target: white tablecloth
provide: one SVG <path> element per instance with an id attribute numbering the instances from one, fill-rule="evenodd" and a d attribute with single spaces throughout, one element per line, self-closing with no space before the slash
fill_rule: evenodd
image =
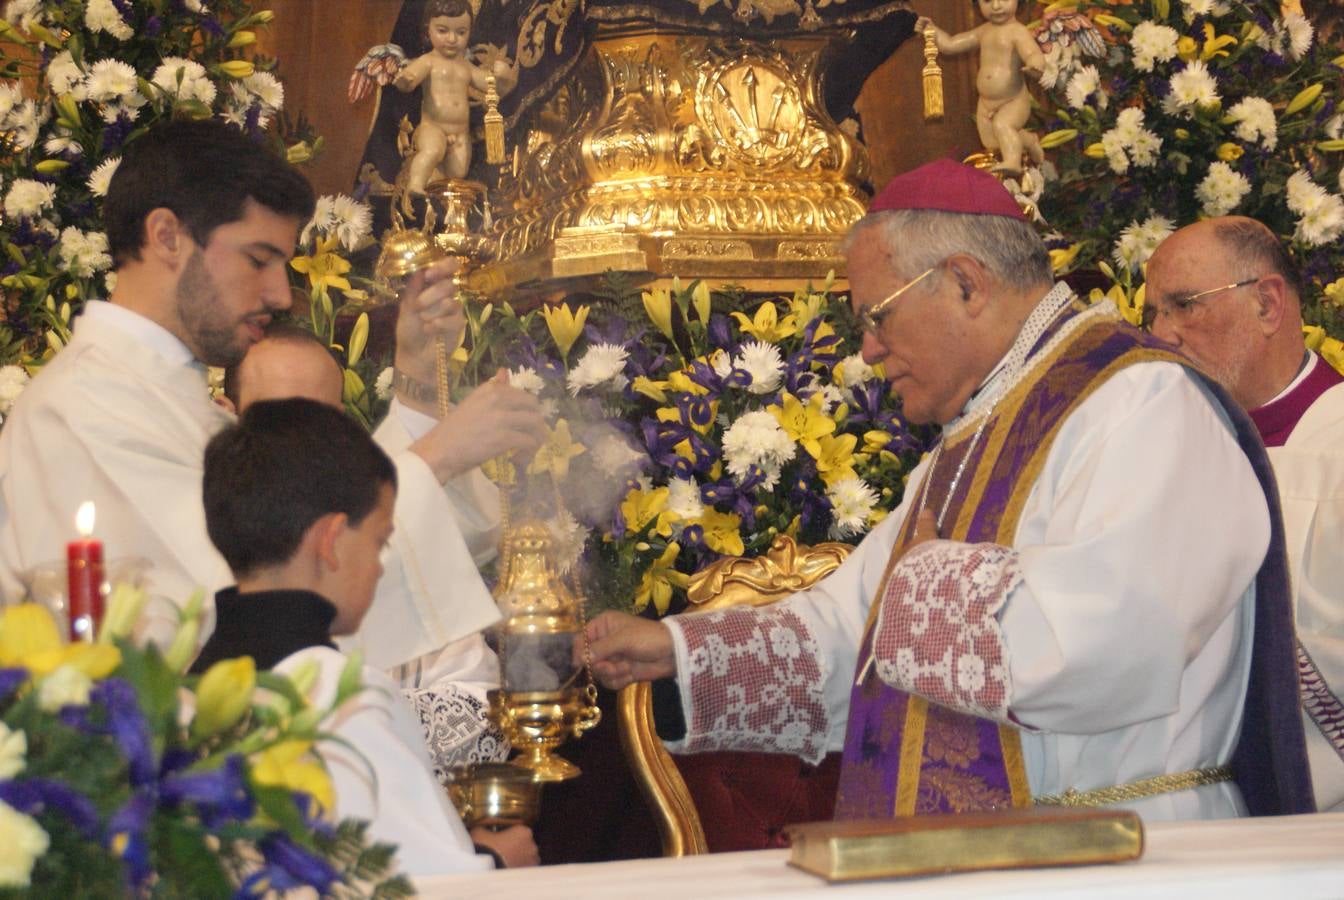
<path id="1" fill-rule="evenodd" d="M 861 897 L 1051 897 L 1124 898 L 1146 897 L 1213 898 L 1344 898 L 1344 813 L 1291 817 L 1153 824 L 1147 827 L 1144 857 L 1132 863 L 1105 866 L 980 872 L 957 875 L 832 885 L 786 864 L 788 850 L 717 854 L 676 859 L 657 859 L 544 867 L 418 879 L 415 885 L 426 898 L 479 898 L 524 897 L 540 900 L 571 898 L 625 900 L 738 900 L 742 898 L 830 898 L 844 900 Z"/>

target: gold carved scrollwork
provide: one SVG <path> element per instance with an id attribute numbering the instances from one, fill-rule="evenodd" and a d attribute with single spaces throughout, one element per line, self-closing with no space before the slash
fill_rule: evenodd
<path id="1" fill-rule="evenodd" d="M 696 90 L 696 111 L 711 139 L 744 164 L 763 166 L 773 166 L 789 158 L 797 149 L 804 134 L 806 119 L 799 91 L 785 71 L 765 59 L 753 56 L 738 60 L 729 60 L 709 72 Z"/>
<path id="2" fill-rule="evenodd" d="M 668 259 L 687 259 L 752 260 L 753 254 L 750 246 L 746 241 L 726 239 L 671 238 L 663 245 L 662 256 Z"/>
<path id="3" fill-rule="evenodd" d="M 778 535 L 765 555 L 753 558 L 725 558 L 692 575 L 687 590 L 689 602 L 694 609 L 702 611 L 740 605 L 765 605 L 811 585 L 838 567 L 852 550 L 851 546 L 838 543 L 825 543 L 801 548 L 790 536 Z"/>

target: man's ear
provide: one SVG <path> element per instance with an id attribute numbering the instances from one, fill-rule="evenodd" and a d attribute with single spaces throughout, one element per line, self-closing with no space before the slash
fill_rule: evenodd
<path id="1" fill-rule="evenodd" d="M 302 543 L 310 548 L 320 562 L 330 571 L 339 571 L 341 564 L 340 546 L 342 537 L 349 528 L 348 516 L 344 513 L 333 512 L 322 516 L 310 525 L 304 536 Z"/>
<path id="2" fill-rule="evenodd" d="M 990 302 L 990 276 L 978 259 L 966 254 L 953 254 L 944 263 L 948 272 L 948 276 L 954 280 L 961 295 L 961 302 L 965 305 L 967 315 L 973 318 L 979 316 Z"/>
<path id="3" fill-rule="evenodd" d="M 145 219 L 145 252 L 172 268 L 176 269 L 180 261 L 185 259 L 190 249 L 188 245 L 190 238 L 181 221 L 172 210 L 160 206 L 150 211 Z"/>
<path id="4" fill-rule="evenodd" d="M 1263 334 L 1269 336 L 1276 334 L 1282 327 L 1289 304 L 1298 302 L 1290 294 L 1288 286 L 1284 278 L 1275 272 L 1260 278 L 1256 285 L 1256 318 Z"/>

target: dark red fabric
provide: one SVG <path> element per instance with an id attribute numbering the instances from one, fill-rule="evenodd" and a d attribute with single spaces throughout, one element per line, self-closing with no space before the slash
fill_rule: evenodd
<path id="1" fill-rule="evenodd" d="M 1312 360 L 1314 368 L 1290 393 L 1248 412 L 1266 447 L 1278 447 L 1284 445 L 1295 426 L 1308 409 L 1321 395 L 1344 379 L 1333 367 L 1318 356 Z"/>
<path id="2" fill-rule="evenodd" d="M 1018 203 L 998 179 L 988 173 L 945 157 L 926 164 L 892 179 L 870 204 L 868 213 L 899 209 L 916 209 L 1003 216 L 1025 221 L 1026 217 Z"/>
<path id="3" fill-rule="evenodd" d="M 710 853 L 786 847 L 781 830 L 788 824 L 832 819 L 840 766 L 840 753 L 829 754 L 817 767 L 807 764 L 797 757 L 783 754 L 715 752 L 674 756 L 700 817 Z"/>

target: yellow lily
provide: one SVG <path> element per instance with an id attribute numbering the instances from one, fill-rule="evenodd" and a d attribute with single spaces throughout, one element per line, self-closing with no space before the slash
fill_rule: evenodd
<path id="1" fill-rule="evenodd" d="M 349 281 L 344 276 L 351 268 L 351 263 L 333 251 L 339 241 L 335 235 L 319 241 L 313 255 L 309 256 L 297 256 L 290 261 L 291 267 L 296 271 L 307 276 L 311 287 L 317 289 L 324 285 L 345 291 L 351 288 Z"/>
<path id="2" fill-rule="evenodd" d="M 589 307 L 585 305 L 578 307 L 577 312 L 571 311 L 569 307 L 563 303 L 554 305 L 544 305 L 541 311 L 552 338 L 565 361 L 573 345 L 581 334 L 589 312 Z"/>
<path id="3" fill-rule="evenodd" d="M 1240 158 L 1244 153 L 1244 148 L 1233 142 L 1225 142 L 1216 149 L 1216 154 L 1217 158 L 1225 162 L 1231 162 Z"/>
<path id="4" fill-rule="evenodd" d="M 356 366 L 366 346 L 369 332 L 369 318 L 367 313 L 361 313 L 351 331 L 347 355 L 347 368 Z"/>
<path id="5" fill-rule="evenodd" d="M 791 315 L 797 323 L 799 328 L 804 328 L 816 318 L 821 315 L 825 304 L 825 298 L 822 294 L 808 293 L 801 290 L 795 292 L 791 302 Z"/>
<path id="6" fill-rule="evenodd" d="M 1192 38 L 1188 36 L 1181 36 L 1177 42 L 1177 55 L 1183 61 L 1187 62 L 1191 61 L 1198 55 L 1199 49 L 1198 43 Z"/>
<path id="7" fill-rule="evenodd" d="M 1104 159 L 1107 155 L 1105 147 L 1101 142 L 1095 142 L 1087 146 L 1084 150 L 1084 155 L 1090 158 L 1099 159 Z"/>
<path id="8" fill-rule="evenodd" d="M 795 319 L 791 314 L 780 321 L 774 301 L 766 301 L 758 307 L 753 318 L 749 318 L 743 313 L 734 310 L 732 314 L 739 324 L 741 330 L 766 343 L 777 343 L 781 340 L 797 333 L 798 329 Z"/>
<path id="9" fill-rule="evenodd" d="M 35 677 L 42 677 L 63 666 L 71 666 L 94 680 L 105 677 L 120 665 L 122 655 L 116 647 L 105 644 L 63 643 L 56 620 L 44 606 L 30 602 L 7 607 L 0 614 L 0 667 L 24 667 Z"/>
<path id="10" fill-rule="evenodd" d="M 857 443 L 857 436 L 850 434 L 824 435 L 819 439 L 820 453 L 816 459 L 817 471 L 828 486 L 843 478 L 855 476 L 854 466 L 854 449 Z"/>
<path id="11" fill-rule="evenodd" d="M 1236 38 L 1229 35 L 1217 36 L 1212 24 L 1206 22 L 1204 26 L 1205 39 L 1201 50 L 1200 58 L 1207 63 L 1216 57 L 1225 57 L 1231 55 L 1227 48 L 1237 46 L 1238 42 Z"/>
<path id="12" fill-rule="evenodd" d="M 1344 277 L 1341 278 L 1325 286 L 1323 290 L 1324 297 L 1327 302 L 1334 306 L 1344 306 Z"/>
<path id="13" fill-rule="evenodd" d="M 556 480 L 565 479 L 568 474 L 570 460 L 586 451 L 585 446 L 572 440 L 568 422 L 564 418 L 557 420 L 555 427 L 551 429 L 546 443 L 538 449 L 527 469 L 528 474 L 539 474 L 550 472 Z"/>
<path id="14" fill-rule="evenodd" d="M 1318 83 L 1309 86 L 1300 91 L 1289 103 L 1284 112 L 1284 116 L 1290 115 L 1310 106 L 1315 102 L 1322 92 L 1324 87 L 1323 83 Z"/>
<path id="15" fill-rule="evenodd" d="M 109 644 L 119 638 L 127 638 L 131 633 L 148 599 L 147 593 L 141 588 L 124 583 L 118 583 L 113 589 L 107 601 L 105 613 L 97 639 L 101 643 Z"/>
<path id="16" fill-rule="evenodd" d="M 1066 272 L 1078 255 L 1082 247 L 1082 243 L 1075 243 L 1066 248 L 1050 250 L 1049 257 L 1052 270 L 1056 275 Z"/>
<path id="17" fill-rule="evenodd" d="M 1078 133 L 1077 129 L 1069 128 L 1052 131 L 1048 133 L 1041 138 L 1040 144 L 1042 149 L 1053 149 L 1068 143 L 1076 139 Z"/>
<path id="18" fill-rule="evenodd" d="M 679 393 L 688 393 L 696 395 L 702 395 L 709 393 L 707 389 L 690 378 L 689 369 L 679 369 L 669 374 L 665 384 L 666 388 Z M 706 361 L 703 357 L 696 361 Z"/>
<path id="19" fill-rule="evenodd" d="M 790 438 L 801 445 L 815 458 L 821 456 L 821 447 L 818 439 L 835 431 L 836 422 L 823 412 L 824 396 L 818 391 L 805 404 L 792 394 L 784 393 L 782 405 L 772 405 L 767 408 Z"/>
<path id="20" fill-rule="evenodd" d="M 1324 360 L 1328 363 L 1337 371 L 1344 375 L 1344 342 L 1332 337 L 1326 337 L 1322 343 L 1318 351 Z"/>
<path id="21" fill-rule="evenodd" d="M 228 729 L 238 722 L 250 708 L 256 681 L 256 667 L 253 658 L 245 656 L 240 658 L 222 660 L 211 666 L 201 678 L 196 691 L 197 699 L 196 714 L 190 729 L 192 736 L 198 739 L 209 737 Z"/>
<path id="22" fill-rule="evenodd" d="M 220 71 L 232 78 L 239 79 L 243 79 L 255 73 L 255 67 L 252 62 L 244 60 L 231 60 L 221 63 L 218 67 Z"/>
<path id="23" fill-rule="evenodd" d="M 633 533 L 638 533 L 651 523 L 653 533 L 666 537 L 671 536 L 671 523 L 674 517 L 668 508 L 669 490 L 666 486 L 649 490 L 635 489 L 630 491 L 622 502 L 620 508 L 628 530 Z"/>
<path id="24" fill-rule="evenodd" d="M 706 282 L 699 281 L 693 291 L 691 299 L 699 320 L 703 323 L 708 323 L 712 312 L 712 294 Z"/>
<path id="25" fill-rule="evenodd" d="M 633 390 L 659 403 L 667 403 L 667 397 L 664 389 L 668 386 L 666 382 L 654 382 L 646 376 L 636 376 L 630 385 Z"/>
<path id="26" fill-rule="evenodd" d="M 1314 325 L 1302 325 L 1305 347 L 1310 350 L 1318 351 L 1322 345 L 1326 337 L 1326 333 L 1322 327 Z M 0 641 L 4 638 L 0 633 Z M 3 662 L 3 657 L 0 657 L 0 662 Z"/>
<path id="27" fill-rule="evenodd" d="M 741 556 L 745 549 L 740 531 L 742 519 L 736 514 L 719 512 L 711 507 L 706 506 L 699 523 L 703 530 L 703 538 L 707 547 L 717 553 L 732 556 Z"/>
<path id="28" fill-rule="evenodd" d="M 680 551 L 680 545 L 672 541 L 657 560 L 643 573 L 634 601 L 634 612 L 645 609 L 651 600 L 660 616 L 668 610 L 673 588 L 684 589 L 688 582 L 688 575 L 677 571 L 673 567 Z"/>
<path id="29" fill-rule="evenodd" d="M 670 293 L 664 289 L 657 288 L 652 291 L 641 292 L 641 297 L 645 309 L 650 319 L 655 325 L 669 340 L 673 339 L 672 313 L 672 302 Z"/>
<path id="30" fill-rule="evenodd" d="M 281 742 L 251 757 L 250 762 L 251 781 L 259 785 L 281 787 L 293 791 L 300 791 L 312 796 L 321 808 L 328 811 L 334 809 L 334 791 L 330 778 L 321 763 L 309 755 L 312 742 L 295 740 Z"/>

